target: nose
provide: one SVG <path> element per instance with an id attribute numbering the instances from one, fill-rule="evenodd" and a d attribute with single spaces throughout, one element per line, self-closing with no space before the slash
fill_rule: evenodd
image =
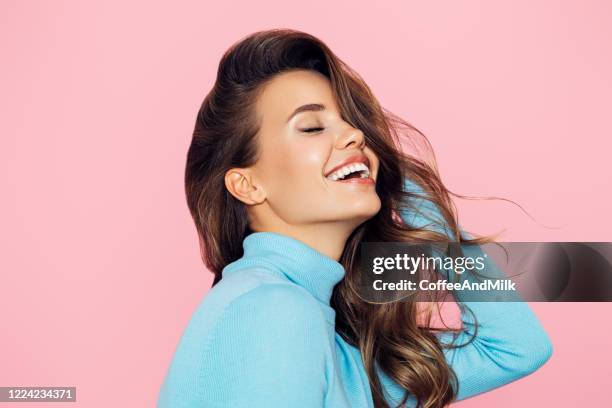
<path id="1" fill-rule="evenodd" d="M 365 146 L 365 137 L 362 131 L 353 127 L 349 127 L 348 129 L 341 134 L 337 141 L 337 145 L 339 149 L 345 149 L 351 147 L 358 148 L 361 150 L 363 150 Z"/>

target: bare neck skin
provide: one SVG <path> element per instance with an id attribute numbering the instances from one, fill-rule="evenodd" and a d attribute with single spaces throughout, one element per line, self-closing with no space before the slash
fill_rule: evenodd
<path id="1" fill-rule="evenodd" d="M 266 205 L 261 205 L 249 208 L 249 218 L 253 220 L 251 224 L 251 230 L 258 232 L 272 232 L 288 236 L 298 240 L 308 245 L 319 252 L 334 260 L 339 261 L 349 237 L 362 220 L 346 221 L 348 220 L 315 223 L 296 225 L 288 224 L 274 214 L 272 210 Z"/>

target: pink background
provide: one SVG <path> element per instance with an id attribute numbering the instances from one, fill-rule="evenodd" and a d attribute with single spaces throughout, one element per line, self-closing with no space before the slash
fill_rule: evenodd
<path id="1" fill-rule="evenodd" d="M 537 224 L 516 207 L 503 201 L 458 201 L 463 227 L 486 234 L 508 227 L 504 240 L 563 241 L 612 241 L 610 153 L 612 90 L 610 4 L 602 1 L 447 1 L 396 1 L 356 5 L 354 1 L 292 3 L 284 1 L 233 2 L 81 1 L 3 1 L 0 11 L 0 39 L 2 54 L 0 144 L 0 268 L 2 275 L 0 289 L 0 385 L 76 385 L 79 407 L 153 406 L 172 353 L 192 312 L 211 284 L 212 277 L 200 263 L 195 231 L 185 203 L 182 182 L 185 156 L 199 103 L 212 85 L 220 56 L 233 42 L 254 31 L 274 27 L 290 27 L 316 34 L 362 75 L 385 106 L 410 120 L 427 134 L 436 150 L 443 178 L 453 191 L 471 195 L 496 195 L 515 200 L 537 219 Z M 531 304 L 554 341 L 554 356 L 540 371 L 510 385 L 456 405 L 465 408 L 535 406 L 558 407 L 605 406 L 612 381 L 609 326 L 612 304 Z"/>

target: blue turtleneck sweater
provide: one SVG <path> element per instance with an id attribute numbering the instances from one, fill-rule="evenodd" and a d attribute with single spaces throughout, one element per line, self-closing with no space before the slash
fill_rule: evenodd
<path id="1" fill-rule="evenodd" d="M 254 408 L 266 407 L 347 408 L 373 407 L 372 394 L 359 350 L 345 342 L 335 331 L 335 310 L 329 305 L 333 287 L 344 278 L 345 270 L 341 264 L 298 240 L 272 232 L 255 232 L 243 240 L 244 256 L 223 268 L 221 281 L 210 290 L 195 311 L 178 345 L 159 394 L 157 408 L 245 407 Z M 476 338 L 467 346 L 443 351 L 459 380 L 458 401 L 493 389 L 530 374 L 547 361 L 552 353 L 551 341 L 527 303 L 522 302 L 465 302 L 476 316 L 479 325 Z M 405 391 L 382 372 L 381 379 L 389 404 L 399 403 Z M 461 345 L 472 336 L 471 315 L 465 313 L 462 317 L 466 321 L 465 330 L 457 340 Z M 404 219 L 414 225 L 427 223 L 420 213 L 404 213 Z M 424 201 L 423 212 L 433 210 Z M 440 334 L 441 340 L 448 342 L 450 337 Z M 412 397 L 408 401 L 409 406 L 416 406 Z"/>

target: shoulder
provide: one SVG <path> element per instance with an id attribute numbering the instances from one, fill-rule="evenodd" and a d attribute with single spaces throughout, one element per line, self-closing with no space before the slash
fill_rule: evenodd
<path id="1" fill-rule="evenodd" d="M 233 406 L 287 406 L 295 402 L 296 396 L 306 391 L 309 402 L 305 406 L 321 406 L 327 379 L 324 374 L 331 356 L 331 348 L 327 340 L 329 327 L 315 299 L 304 289 L 288 281 L 254 270 L 245 270 L 245 273 L 235 273 L 221 280 L 207 295 L 194 314 L 178 346 L 160 393 L 158 407 Z"/>
<path id="2" fill-rule="evenodd" d="M 281 319 L 292 316 L 292 320 L 322 317 L 316 299 L 305 289 L 271 273 L 257 268 L 245 268 L 224 278 L 209 291 L 198 307 L 192 318 L 192 324 L 209 324 L 232 318 L 239 318 L 239 320 L 249 320 L 264 319 L 268 320 Z M 236 311 L 250 310 L 248 314 L 243 316 L 236 316 Z"/>
<path id="3" fill-rule="evenodd" d="M 194 312 L 181 339 L 179 348 L 192 353 L 202 354 L 215 347 L 223 347 L 223 342 L 231 338 L 234 343 L 247 342 L 255 336 L 259 338 L 261 347 L 265 347 L 268 339 L 270 344 L 274 343 L 279 347 L 282 342 L 290 343 L 297 337 L 307 335 L 311 336 L 325 332 L 328 325 L 316 299 L 306 290 L 301 287 L 265 271 L 247 268 L 225 277 L 207 293 Z"/>
<path id="4" fill-rule="evenodd" d="M 230 338 L 237 344 L 242 343 L 255 353 L 266 352 L 272 349 L 277 357 L 299 351 L 315 352 L 312 346 L 318 344 L 310 340 L 314 338 L 325 337 L 328 329 L 328 324 L 316 301 L 306 290 L 292 283 L 265 283 L 244 293 L 230 302 L 219 316 L 211 335 L 211 347 L 225 347 L 224 341 Z"/>
<path id="5" fill-rule="evenodd" d="M 305 289 L 285 279 L 263 271 L 246 269 L 221 280 L 215 287 L 216 291 L 209 298 L 210 302 L 202 302 L 203 315 L 215 311 L 209 315 L 214 320 L 208 333 L 209 341 L 213 347 L 230 338 L 237 342 L 243 341 L 255 347 L 275 347 L 279 350 L 284 344 L 291 348 L 299 348 L 305 338 L 322 335 L 326 332 L 328 324 L 317 300 Z M 259 344 L 251 344 L 255 335 L 258 339 Z"/>

